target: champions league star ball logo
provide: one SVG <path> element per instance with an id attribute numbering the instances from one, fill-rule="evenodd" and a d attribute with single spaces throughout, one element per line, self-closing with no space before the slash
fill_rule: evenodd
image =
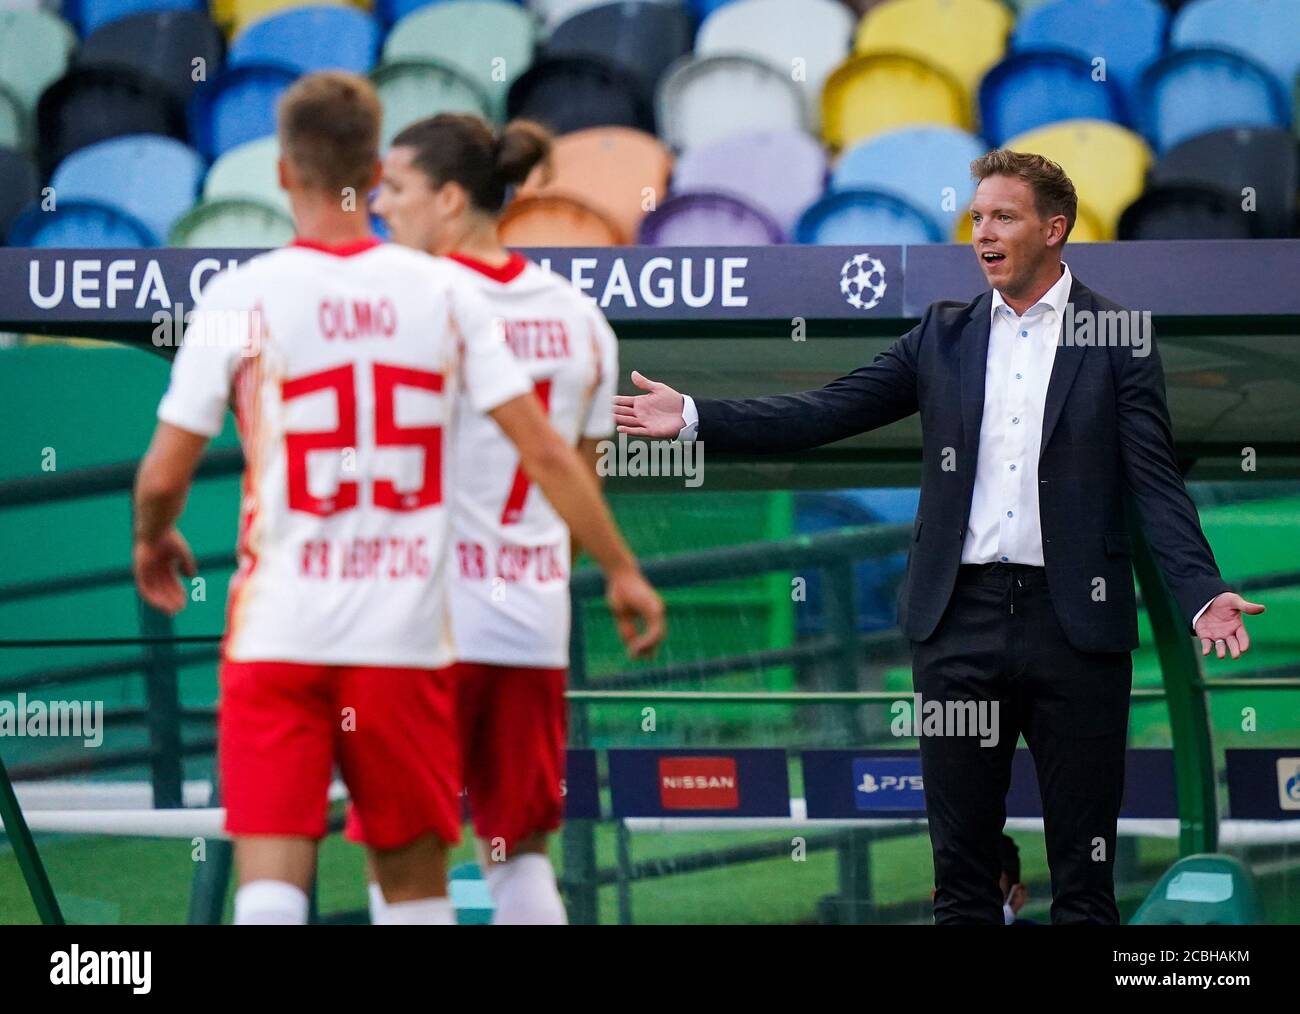
<path id="1" fill-rule="evenodd" d="M 850 306 L 860 310 L 869 310 L 879 304 L 886 291 L 885 268 L 881 261 L 866 253 L 858 253 L 846 262 L 841 269 L 840 284 L 840 291 Z"/>

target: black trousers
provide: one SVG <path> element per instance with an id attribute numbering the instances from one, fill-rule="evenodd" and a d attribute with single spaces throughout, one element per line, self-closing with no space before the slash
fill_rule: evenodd
<path id="1" fill-rule="evenodd" d="M 1118 818 L 1122 797 L 1132 665 L 1130 653 L 1088 653 L 1072 648 L 1058 623 L 1042 568 L 997 564 L 961 568 L 954 594 L 936 631 L 926 642 L 913 642 L 913 684 L 923 700 L 997 703 L 998 738 L 995 746 L 984 746 L 976 735 L 920 736 L 920 754 L 935 872 L 935 924 L 1003 924 L 999 851 L 1013 752 L 1022 733 L 1031 753 L 1040 786 L 1053 897 L 1051 922 L 1118 924 L 1113 875 Z"/>

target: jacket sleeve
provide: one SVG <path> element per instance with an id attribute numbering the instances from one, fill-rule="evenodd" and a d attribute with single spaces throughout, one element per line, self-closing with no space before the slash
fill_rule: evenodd
<path id="1" fill-rule="evenodd" d="M 880 427 L 918 411 L 917 369 L 919 345 L 932 313 L 929 308 L 920 323 L 869 364 L 840 377 L 818 390 L 748 399 L 695 399 L 700 421 L 697 437 L 709 450 L 756 454 L 792 452 L 814 448 Z"/>
<path id="2" fill-rule="evenodd" d="M 1164 375 L 1156 342 L 1153 335 L 1148 356 L 1135 356 L 1127 350 L 1111 350 L 1121 361 L 1116 375 L 1120 443 L 1126 487 L 1134 497 L 1143 528 L 1158 565 L 1190 628 L 1196 614 L 1210 599 L 1231 588 L 1221 576 L 1177 464 L 1167 404 Z"/>

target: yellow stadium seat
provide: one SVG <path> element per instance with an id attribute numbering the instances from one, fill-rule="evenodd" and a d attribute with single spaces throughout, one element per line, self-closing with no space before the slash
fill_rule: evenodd
<path id="1" fill-rule="evenodd" d="M 1114 237 L 1107 235 L 1098 215 L 1081 202 L 1077 209 L 1075 224 L 1069 235 L 1069 243 L 1103 242 Z M 964 213 L 958 217 L 952 236 L 952 241 L 956 243 L 971 244 L 973 239 L 972 226 L 969 214 Z"/>
<path id="2" fill-rule="evenodd" d="M 256 20 L 281 11 L 296 7 L 326 5 L 350 5 L 367 11 L 372 7 L 371 0 L 210 0 L 210 13 L 214 22 L 225 31 L 227 38 L 232 39 L 240 31 Z"/>
<path id="3" fill-rule="evenodd" d="M 888 0 L 869 11 L 859 24 L 855 40 L 855 51 L 859 54 L 888 52 L 910 54 L 946 70 L 961 84 L 968 103 L 977 94 L 979 82 L 987 70 L 1003 57 L 1013 21 L 1012 13 L 999 0 Z"/>
<path id="4" fill-rule="evenodd" d="M 940 124 L 970 130 L 971 107 L 959 82 L 947 72 L 914 56 L 898 53 L 877 53 L 851 57 L 831 74 L 822 92 L 822 127 L 824 141 L 834 149 L 840 149 L 887 130 L 920 124 Z"/>
<path id="5" fill-rule="evenodd" d="M 1040 154 L 1060 164 L 1073 181 L 1081 204 L 1085 204 L 1096 216 L 1103 233 L 1100 239 L 1114 240 L 1120 215 L 1144 190 L 1146 174 L 1152 162 L 1153 156 L 1145 141 L 1137 134 L 1114 123 L 1087 119 L 1060 122 L 1026 132 L 1006 141 L 1006 148 Z"/>

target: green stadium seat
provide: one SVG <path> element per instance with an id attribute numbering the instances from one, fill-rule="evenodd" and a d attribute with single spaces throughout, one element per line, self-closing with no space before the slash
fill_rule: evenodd
<path id="1" fill-rule="evenodd" d="M 488 94 L 493 119 L 503 118 L 509 85 L 532 64 L 537 28 L 534 16 L 518 5 L 500 0 L 449 0 L 421 8 L 401 19 L 392 29 L 384 43 L 382 57 L 384 64 L 412 60 L 431 60 L 459 71 Z"/>
<path id="2" fill-rule="evenodd" d="M 1224 854 L 1198 854 L 1181 859 L 1168 869 L 1130 920 L 1129 925 L 1247 925 L 1261 923 L 1261 914 L 1253 876 L 1238 859 Z"/>
<path id="3" fill-rule="evenodd" d="M 235 197 L 251 199 L 279 208 L 289 215 L 290 206 L 287 194 L 279 185 L 278 170 L 279 147 L 276 135 L 269 135 L 238 146 L 226 152 L 212 164 L 203 183 L 202 194 L 204 201 Z"/>
<path id="4" fill-rule="evenodd" d="M 14 149 L 24 149 L 29 147 L 28 140 L 29 135 L 28 118 L 24 115 L 20 100 L 7 86 L 0 84 L 0 147 Z"/>
<path id="5" fill-rule="evenodd" d="M 395 135 L 411 123 L 444 112 L 469 113 L 485 117 L 491 116 L 491 102 L 486 92 L 473 80 L 449 65 L 429 60 L 413 60 L 385 64 L 374 70 L 372 77 L 384 107 L 381 135 L 381 148 L 386 149 Z"/>
<path id="6" fill-rule="evenodd" d="M 448 894 L 456 915 L 457 925 L 486 925 L 491 923 L 494 907 L 489 889 L 478 863 L 463 863 L 452 868 L 448 875 Z"/>
<path id="7" fill-rule="evenodd" d="M 43 10 L 0 10 L 0 83 L 16 101 L 26 124 L 30 124 L 41 94 L 47 86 L 63 75 L 76 45 L 76 36 L 71 27 L 58 16 Z"/>
<path id="8" fill-rule="evenodd" d="M 202 201 L 174 224 L 169 239 L 169 245 L 179 247 L 261 248 L 283 246 L 294 237 L 293 219 L 276 206 L 245 198 L 220 198 L 212 201 Z"/>

